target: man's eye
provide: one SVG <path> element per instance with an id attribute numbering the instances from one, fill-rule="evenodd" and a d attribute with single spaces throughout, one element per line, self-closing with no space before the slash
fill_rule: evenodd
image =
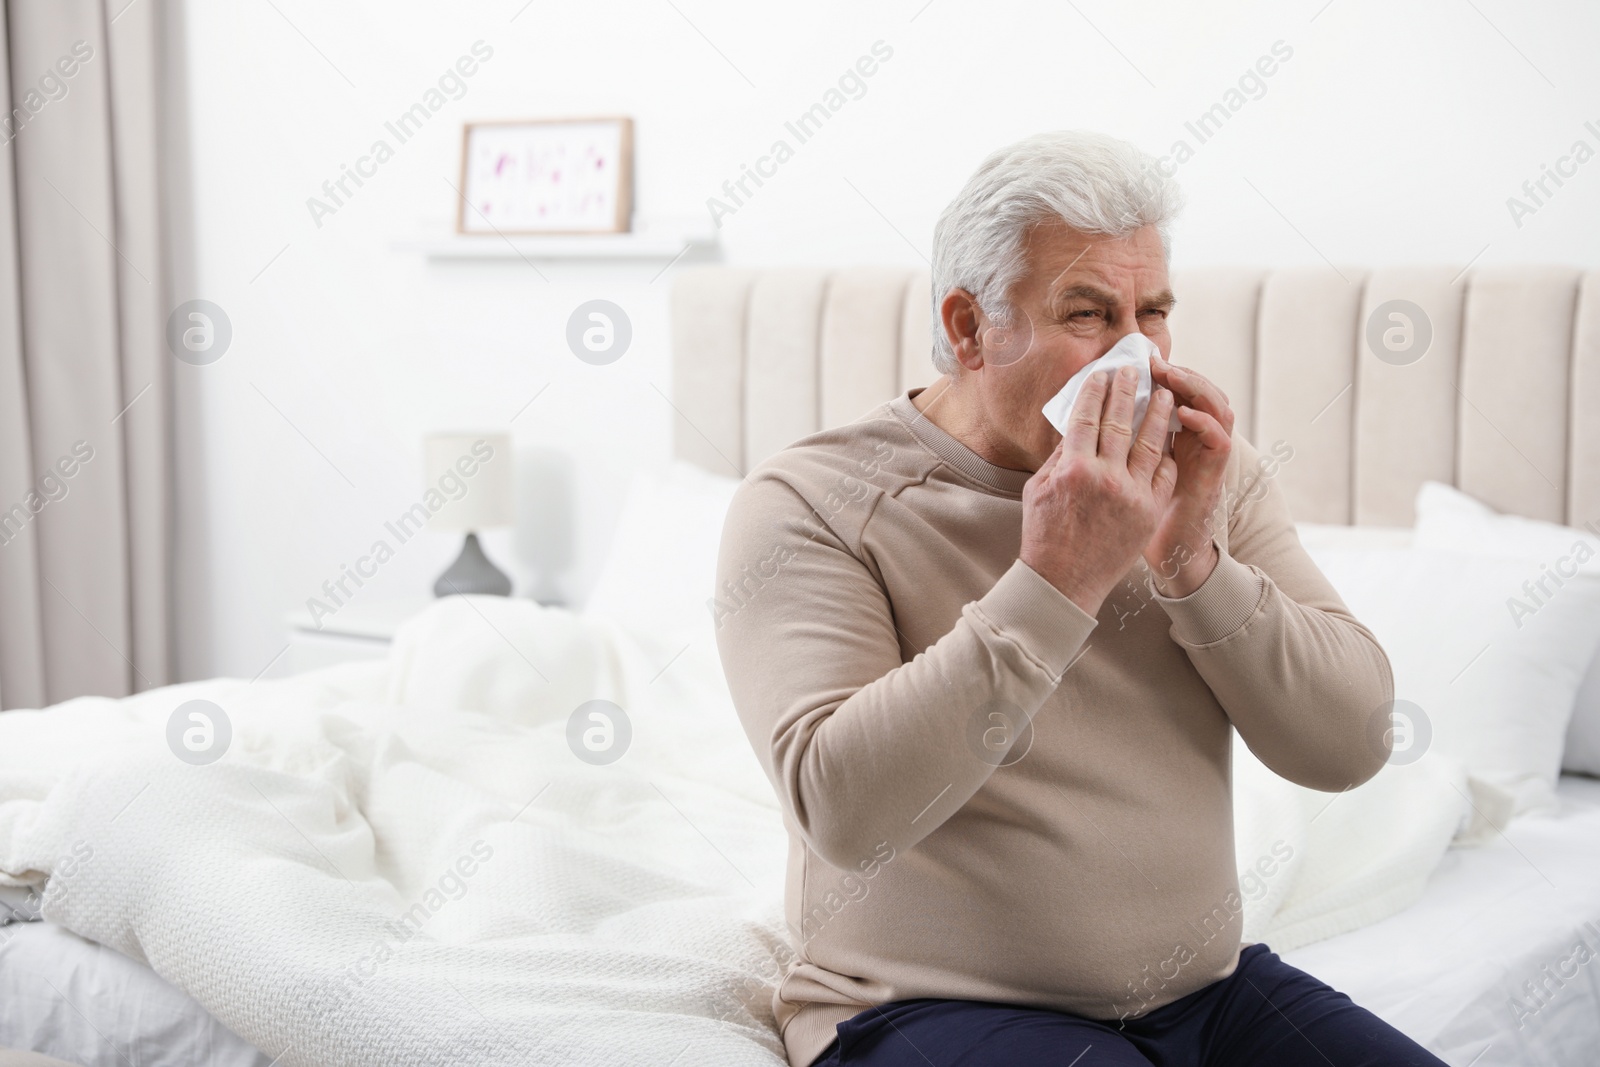
<path id="1" fill-rule="evenodd" d="M 1163 320 L 1168 317 L 1169 312 L 1166 309 L 1153 308 L 1147 309 L 1140 312 L 1141 317 L 1148 316 L 1156 316 Z"/>
<path id="2" fill-rule="evenodd" d="M 1087 309 L 1071 312 L 1068 317 L 1072 319 L 1096 318 L 1100 316 L 1100 311 L 1096 309 Z"/>

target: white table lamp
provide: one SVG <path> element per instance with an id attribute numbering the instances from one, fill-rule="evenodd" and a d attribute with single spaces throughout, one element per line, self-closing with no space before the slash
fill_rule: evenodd
<path id="1" fill-rule="evenodd" d="M 513 449 L 509 433 L 455 433 L 429 435 L 423 440 L 426 487 L 422 505 L 429 511 L 429 529 L 466 532 L 461 554 L 439 578 L 434 587 L 435 595 L 470 594 L 510 595 L 513 583 L 484 555 L 476 532 L 490 527 L 510 525 L 513 520 Z"/>

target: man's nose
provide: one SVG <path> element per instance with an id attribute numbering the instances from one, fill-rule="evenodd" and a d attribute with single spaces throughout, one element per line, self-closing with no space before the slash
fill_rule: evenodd
<path id="1" fill-rule="evenodd" d="M 1112 331 L 1116 334 L 1110 341 L 1106 343 L 1099 353 L 1100 358 L 1104 356 L 1129 335 L 1141 332 L 1135 322 L 1131 327 L 1118 331 Z"/>

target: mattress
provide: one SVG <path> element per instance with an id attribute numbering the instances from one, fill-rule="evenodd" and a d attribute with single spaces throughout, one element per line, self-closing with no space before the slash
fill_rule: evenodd
<path id="1" fill-rule="evenodd" d="M 1600 1043 L 1600 781 L 1566 775 L 1559 786 L 1560 811 L 1519 819 L 1491 846 L 1450 851 L 1431 879 L 1424 899 L 1402 913 L 1350 933 L 1284 954 L 1287 960 L 1326 981 L 1434 1050 L 1453 1067 L 1575 1067 L 1596 1062 L 1594 1050 Z M 270 1067 L 271 1059 L 222 1026 L 195 1001 L 142 965 L 48 923 L 31 922 L 0 928 L 0 1047 L 38 1050 L 87 1067 L 207 1063 L 217 1067 Z"/>

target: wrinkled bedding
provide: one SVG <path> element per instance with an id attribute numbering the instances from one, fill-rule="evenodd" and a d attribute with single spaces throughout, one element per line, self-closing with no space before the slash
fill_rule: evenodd
<path id="1" fill-rule="evenodd" d="M 672 1063 L 783 1064 L 769 1002 L 778 973 L 785 836 L 772 795 L 729 704 L 709 627 L 666 643 L 640 641 L 603 620 L 499 598 L 447 598 L 416 619 L 397 638 L 390 659 L 278 681 L 215 681 L 0 716 L 0 883 L 42 889 L 44 919 L 146 965 L 248 1044 L 282 1065 L 397 1065 L 462 1058 L 481 1063 Z M 1465 818 L 1467 784 L 1459 769 L 1439 760 L 1387 768 L 1370 784 L 1336 797 L 1300 789 L 1270 775 L 1242 747 L 1236 750 L 1236 822 L 1246 936 L 1286 950 L 1374 922 L 1413 903 Z M 207 765 L 184 762 L 169 744 L 169 720 L 180 705 L 203 698 L 222 708 L 232 732 L 225 756 Z M 573 713 L 594 699 L 625 709 L 626 752 L 610 763 L 582 755 L 593 721 Z"/>

